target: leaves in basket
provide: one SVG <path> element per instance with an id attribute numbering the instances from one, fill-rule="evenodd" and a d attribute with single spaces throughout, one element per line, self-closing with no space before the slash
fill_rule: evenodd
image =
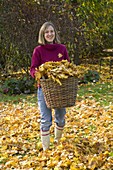
<path id="1" fill-rule="evenodd" d="M 40 65 L 38 69 L 36 69 L 35 77 L 38 82 L 42 77 L 51 79 L 61 85 L 62 85 L 61 80 L 62 79 L 66 79 L 71 76 L 75 77 L 79 77 L 83 75 L 86 68 L 84 70 L 83 67 L 79 66 L 74 65 L 76 64 L 71 63 L 66 60 L 61 60 L 63 61 L 52 62 L 54 61 L 47 62 L 41 65 L 41 67 Z"/>
<path id="2" fill-rule="evenodd" d="M 35 78 L 37 81 L 42 77 L 41 73 L 37 70 L 39 69 L 36 69 Z"/>

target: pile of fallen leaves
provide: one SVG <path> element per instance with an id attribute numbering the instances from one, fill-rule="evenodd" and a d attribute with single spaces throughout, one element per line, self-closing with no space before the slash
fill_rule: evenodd
<path id="1" fill-rule="evenodd" d="M 8 103 L 0 103 L 0 159 L 0 169 L 5 170 L 5 169 L 10 170 L 10 169 L 21 170 L 69 170 L 109 170 L 113 169 L 113 106 L 103 107 L 93 100 L 85 99 L 76 103 L 76 106 L 67 109 L 66 119 L 66 123 L 60 143 L 56 146 L 53 141 L 54 141 L 54 122 L 51 128 L 51 141 L 50 150 L 43 152 L 41 143 L 40 138 L 40 115 L 36 105 L 30 104 L 23 100 L 18 104 Z M 53 121 L 54 119 L 54 110 L 53 112 Z"/>
<path id="2" fill-rule="evenodd" d="M 50 150 L 43 152 L 42 146 L 40 138 L 40 114 L 36 104 L 32 104 L 23 99 L 20 100 L 18 104 L 11 102 L 7 103 L 3 102 L 0 103 L 0 170 L 8 170 L 12 169 L 19 170 L 113 170 L 113 107 L 112 103 L 108 106 L 102 106 L 92 98 L 92 100 L 83 97 L 80 101 L 76 101 L 76 106 L 67 108 L 66 123 L 60 143 L 57 145 L 54 144 L 54 126 L 55 128 L 54 119 L 54 110 L 53 113 L 53 124 L 50 131 L 51 133 L 51 139 Z M 109 67 L 101 67 L 100 78 L 101 76 L 100 82 L 113 82 L 113 74 L 109 73 Z M 99 67 L 95 65 L 86 66 L 86 68 L 90 68 L 91 70 L 95 70 L 99 71 Z M 85 70 L 85 67 L 82 68 Z"/>
<path id="3" fill-rule="evenodd" d="M 36 68 L 35 77 L 38 82 L 40 81 L 40 78 L 46 78 L 51 79 L 61 85 L 62 85 L 61 81 L 59 80 L 63 79 L 66 79 L 71 76 L 74 77 L 82 77 L 87 70 L 89 68 L 86 68 L 82 66 L 83 67 L 79 66 L 74 65 L 76 64 L 71 63 L 66 60 L 61 60 L 63 61 L 52 62 L 54 61 L 47 62 L 43 64 L 37 69 Z"/>

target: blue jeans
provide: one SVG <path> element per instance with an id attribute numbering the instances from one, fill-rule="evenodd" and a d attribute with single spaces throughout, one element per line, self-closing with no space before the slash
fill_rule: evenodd
<path id="1" fill-rule="evenodd" d="M 42 93 L 42 88 L 39 87 L 37 91 L 38 102 L 39 110 L 40 108 L 41 119 L 41 123 L 40 127 L 42 131 L 48 131 L 50 128 L 52 124 L 52 109 L 47 108 L 44 98 L 43 91 Z M 55 123 L 60 127 L 64 127 L 65 123 L 65 119 L 66 109 L 64 108 L 57 108 L 59 109 L 55 109 Z"/>

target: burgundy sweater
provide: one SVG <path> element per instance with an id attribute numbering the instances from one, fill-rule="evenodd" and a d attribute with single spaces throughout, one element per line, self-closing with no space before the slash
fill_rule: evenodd
<path id="1" fill-rule="evenodd" d="M 60 44 L 45 44 L 47 45 L 42 45 L 35 47 L 33 52 L 32 57 L 30 71 L 31 76 L 34 78 L 35 70 L 37 68 L 42 64 L 49 61 L 59 61 L 68 59 L 66 60 L 70 61 L 67 50 L 65 46 L 66 45 Z"/>

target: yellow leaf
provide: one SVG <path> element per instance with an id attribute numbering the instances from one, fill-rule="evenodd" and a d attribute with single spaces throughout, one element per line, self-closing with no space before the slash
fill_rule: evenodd
<path id="1" fill-rule="evenodd" d="M 52 137 L 50 137 L 50 142 L 53 143 L 54 142 L 54 138 Z"/>
<path id="2" fill-rule="evenodd" d="M 63 149 L 63 145 L 62 144 L 58 146 L 57 145 L 57 149 L 62 150 Z"/>
<path id="3" fill-rule="evenodd" d="M 3 145 L 1 149 L 0 147 L 0 150 L 6 150 L 7 149 L 7 145 Z"/>
<path id="4" fill-rule="evenodd" d="M 57 167 L 55 167 L 54 170 L 59 170 L 59 168 Z"/>
<path id="5" fill-rule="evenodd" d="M 63 142 L 66 140 L 66 137 L 63 137 L 59 140 Z"/>
<path id="6" fill-rule="evenodd" d="M 35 73 L 35 79 L 38 80 L 42 77 L 40 72 L 38 71 L 36 72 Z"/>
<path id="7" fill-rule="evenodd" d="M 42 142 L 38 142 L 36 145 L 37 150 L 38 149 L 41 149 L 42 147 Z"/>

